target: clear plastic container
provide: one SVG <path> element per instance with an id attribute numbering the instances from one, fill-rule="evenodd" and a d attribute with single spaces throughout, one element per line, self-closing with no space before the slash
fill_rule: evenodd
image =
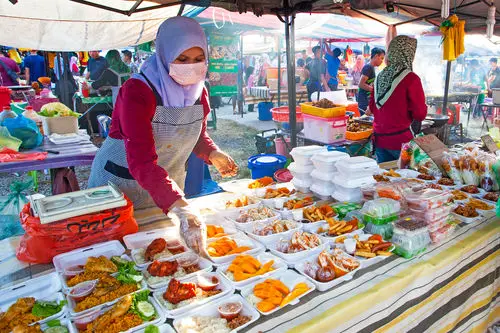
<path id="1" fill-rule="evenodd" d="M 433 244 L 440 243 L 449 237 L 455 230 L 457 226 L 456 224 L 448 223 L 438 229 L 429 233 L 430 235 L 431 241 Z"/>
<path id="2" fill-rule="evenodd" d="M 377 171 L 379 169 L 376 160 L 372 159 L 362 156 L 355 157 L 337 162 L 336 166 L 338 170 L 341 174 L 350 178 L 360 178 L 369 176 L 373 176 Z"/>
<path id="3" fill-rule="evenodd" d="M 364 199 L 367 201 L 373 200 L 375 197 L 376 189 L 376 185 L 374 184 L 370 185 L 367 185 L 361 188 L 361 191 Z"/>
<path id="4" fill-rule="evenodd" d="M 372 223 L 378 225 L 386 224 L 390 222 L 396 221 L 399 217 L 401 207 L 399 202 L 391 199 L 384 198 L 380 198 L 372 201 L 366 202 L 361 210 L 361 214 L 363 214 L 363 218 L 366 223 Z"/>
<path id="5" fill-rule="evenodd" d="M 423 220 L 416 218 L 412 216 L 408 216 L 401 219 L 395 223 L 394 228 L 394 233 L 397 233 L 410 236 L 417 235 L 421 233 L 428 233 L 428 228 L 427 224 Z"/>
<path id="6" fill-rule="evenodd" d="M 357 203 L 345 202 L 342 202 L 331 205 L 335 210 L 338 214 L 338 219 L 342 219 L 348 215 L 350 213 L 354 211 L 359 211 L 362 207 L 362 205 Z"/>
<path id="7" fill-rule="evenodd" d="M 451 193 L 447 191 L 443 191 L 432 189 L 425 189 L 415 192 L 411 192 L 406 194 L 406 198 L 408 205 L 409 209 L 419 209 L 421 210 L 438 208 L 448 203 L 450 198 L 453 197 Z"/>
<path id="8" fill-rule="evenodd" d="M 326 152 L 322 152 L 314 155 L 311 160 L 317 170 L 326 173 L 332 173 L 337 171 L 336 164 L 339 161 L 351 158 L 348 154 L 342 152 L 334 151 L 330 151 Z"/>
<path id="9" fill-rule="evenodd" d="M 391 240 L 394 245 L 396 246 L 395 253 L 407 259 L 409 259 L 423 252 L 431 242 L 430 235 L 426 223 L 419 219 L 409 216 L 395 223 L 393 236 Z"/>
<path id="10" fill-rule="evenodd" d="M 446 216 L 442 218 L 441 219 L 430 222 L 426 222 L 428 227 L 429 232 L 433 232 L 439 229 L 447 224 L 449 220 L 449 216 Z"/>
<path id="11" fill-rule="evenodd" d="M 393 223 L 389 223 L 382 225 L 376 225 L 371 223 L 367 223 L 365 227 L 364 231 L 369 234 L 379 234 L 386 240 L 390 239 L 393 235 L 394 224 Z"/>
<path id="12" fill-rule="evenodd" d="M 410 208 L 410 214 L 416 217 L 416 218 L 424 220 L 428 224 L 442 220 L 443 218 L 447 218 L 450 214 L 453 206 L 449 205 L 445 205 L 443 206 L 431 209 L 416 209 Z"/>
<path id="13" fill-rule="evenodd" d="M 293 148 L 290 154 L 293 158 L 296 163 L 300 165 L 308 165 L 312 164 L 311 160 L 312 156 L 318 153 L 319 153 L 327 151 L 327 147 L 323 146 L 315 145 L 311 145 L 309 146 L 297 147 Z"/>

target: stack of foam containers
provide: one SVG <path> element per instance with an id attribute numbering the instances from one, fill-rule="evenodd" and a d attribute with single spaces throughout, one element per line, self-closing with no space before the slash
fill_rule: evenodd
<path id="1" fill-rule="evenodd" d="M 319 198 L 325 200 L 330 198 L 334 192 L 335 186 L 332 182 L 336 172 L 337 172 L 336 163 L 342 160 L 345 160 L 350 158 L 348 154 L 336 151 L 329 151 L 316 154 L 311 158 L 314 168 L 312 172 L 311 171 L 312 183 L 310 190 Z"/>
<path id="2" fill-rule="evenodd" d="M 373 176 L 379 169 L 376 160 L 361 156 L 343 160 L 336 163 L 336 167 L 338 170 L 333 179 L 333 183 L 335 186 L 335 190 L 332 196 L 335 199 L 342 202 L 361 202 L 363 198 L 361 190 L 362 187 L 375 183 Z"/>
<path id="3" fill-rule="evenodd" d="M 294 160 L 288 167 L 288 169 L 291 173 L 293 177 L 291 182 L 299 192 L 308 193 L 313 182 L 312 180 L 311 173 L 314 168 L 311 159 L 315 154 L 328 151 L 326 147 L 314 145 L 309 146 L 297 147 L 292 150 L 290 154 Z"/>

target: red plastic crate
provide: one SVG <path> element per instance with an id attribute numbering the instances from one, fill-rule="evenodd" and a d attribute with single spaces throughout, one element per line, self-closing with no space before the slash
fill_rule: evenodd
<path id="1" fill-rule="evenodd" d="M 281 107 L 271 108 L 272 118 L 274 121 L 283 122 L 289 123 L 289 110 L 288 106 L 283 106 Z M 303 117 L 302 113 L 301 108 L 302 107 L 298 106 L 296 108 L 296 116 L 297 122 L 303 122 Z"/>

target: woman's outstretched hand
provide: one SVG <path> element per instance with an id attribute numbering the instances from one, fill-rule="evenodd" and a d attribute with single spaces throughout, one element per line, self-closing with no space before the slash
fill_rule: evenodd
<path id="1" fill-rule="evenodd" d="M 215 150 L 210 154 L 209 159 L 213 165 L 223 177 L 233 177 L 237 175 L 238 171 L 238 167 L 234 160 L 230 156 L 223 152 L 218 150 Z"/>

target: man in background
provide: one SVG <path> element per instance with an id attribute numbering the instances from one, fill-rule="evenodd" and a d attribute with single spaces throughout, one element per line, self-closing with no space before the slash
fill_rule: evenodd
<path id="1" fill-rule="evenodd" d="M 489 62 L 491 67 L 488 76 L 489 90 L 494 89 L 500 89 L 500 68 L 498 68 L 497 59 L 498 58 L 491 58 Z"/>
<path id="2" fill-rule="evenodd" d="M 26 79 L 28 84 L 38 81 L 38 78 L 47 76 L 45 66 L 45 60 L 41 55 L 37 54 L 37 50 L 31 50 L 29 55 L 24 58 L 24 63 L 25 73 Z"/>
<path id="3" fill-rule="evenodd" d="M 309 79 L 307 86 L 308 98 L 311 102 L 311 97 L 313 93 L 320 91 L 330 91 L 326 77 L 326 68 L 324 60 L 321 57 L 321 47 L 316 45 L 313 49 L 314 58 L 306 67 L 306 75 Z"/>
<path id="4" fill-rule="evenodd" d="M 325 58 L 327 60 L 328 76 L 328 85 L 331 91 L 336 91 L 338 88 L 338 73 L 341 62 L 339 58 L 343 52 L 339 48 L 331 49 L 325 42 L 324 46 L 326 51 Z"/>
<path id="5" fill-rule="evenodd" d="M 131 51 L 127 50 L 123 50 L 125 51 L 122 51 L 123 58 L 123 62 L 129 66 L 131 73 L 139 73 L 139 71 L 138 67 L 133 60 L 133 56 Z"/>
<path id="6" fill-rule="evenodd" d="M 94 81 L 96 80 L 101 76 L 105 69 L 106 69 L 110 66 L 109 65 L 106 59 L 99 54 L 100 51 L 90 51 L 89 54 L 91 58 L 88 61 L 87 69 L 86 78 L 91 80 Z"/>
<path id="7" fill-rule="evenodd" d="M 373 48 L 371 52 L 371 58 L 370 62 L 363 67 L 359 84 L 358 103 L 358 108 L 361 115 L 364 115 L 367 111 L 370 97 L 373 92 L 373 83 L 375 79 L 375 68 L 379 66 L 384 62 L 385 56 L 385 51 L 380 48 Z"/>

